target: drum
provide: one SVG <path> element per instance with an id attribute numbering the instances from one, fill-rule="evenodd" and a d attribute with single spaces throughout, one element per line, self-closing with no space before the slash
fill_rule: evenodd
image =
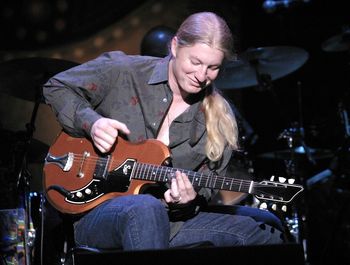
<path id="1" fill-rule="evenodd" d="M 2 152 L 0 158 L 5 168 L 12 168 L 21 166 L 23 159 L 24 152 L 28 149 L 26 156 L 26 160 L 30 175 L 30 182 L 31 190 L 39 192 L 42 190 L 42 172 L 44 161 L 50 145 L 52 144 L 59 133 L 62 129 L 51 109 L 47 104 L 40 103 L 35 117 L 33 137 L 28 148 L 26 145 L 26 137 L 28 137 L 27 125 L 31 120 L 35 104 L 34 102 L 29 101 L 6 94 L 1 94 L 0 101 L 0 126 Z"/>

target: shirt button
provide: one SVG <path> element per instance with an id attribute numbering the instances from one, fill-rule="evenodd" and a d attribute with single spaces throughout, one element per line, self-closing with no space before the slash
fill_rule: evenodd
<path id="1" fill-rule="evenodd" d="M 151 124 L 154 125 L 152 126 L 156 127 L 156 123 L 155 122 Z"/>
<path id="2" fill-rule="evenodd" d="M 167 98 L 163 98 L 162 102 L 163 101 L 165 103 L 168 101 Z"/>

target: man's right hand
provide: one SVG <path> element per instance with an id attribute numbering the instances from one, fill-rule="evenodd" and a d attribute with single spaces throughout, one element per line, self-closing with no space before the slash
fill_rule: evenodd
<path id="1" fill-rule="evenodd" d="M 113 145 L 114 144 L 119 132 L 120 131 L 125 134 L 129 134 L 130 132 L 126 125 L 116 120 L 111 119 L 107 118 L 100 118 L 93 124 L 91 130 L 90 134 L 93 141 L 96 147 L 103 153 L 110 151 L 110 150 Z"/>

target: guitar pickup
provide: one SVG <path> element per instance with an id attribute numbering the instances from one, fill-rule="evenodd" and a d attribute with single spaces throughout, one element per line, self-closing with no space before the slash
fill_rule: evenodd
<path id="1" fill-rule="evenodd" d="M 110 155 L 106 156 L 108 157 L 99 157 L 96 163 L 95 170 L 94 169 L 93 177 L 97 179 L 101 179 L 105 180 L 107 176 L 108 172 L 108 167 L 110 160 Z"/>

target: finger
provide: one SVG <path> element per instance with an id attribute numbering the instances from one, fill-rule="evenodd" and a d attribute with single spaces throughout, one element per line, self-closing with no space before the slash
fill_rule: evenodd
<path id="1" fill-rule="evenodd" d="M 113 126 L 113 125 L 108 122 L 104 129 L 103 128 L 103 132 L 114 139 L 116 139 L 118 135 L 118 129 Z"/>
<path id="2" fill-rule="evenodd" d="M 100 148 L 99 147 L 100 152 L 104 148 L 104 152 L 109 151 L 115 142 L 118 135 L 118 129 L 114 127 L 116 127 L 115 122 L 117 121 L 110 119 L 106 118 L 102 118 L 98 120 L 97 120 L 92 127 L 91 134 L 91 136 L 95 144 L 98 144 Z"/>
<path id="3" fill-rule="evenodd" d="M 173 177 L 171 180 L 171 184 L 170 193 L 171 197 L 176 200 L 177 199 L 179 198 L 181 194 L 180 194 L 177 182 L 177 178 Z"/>
<path id="4" fill-rule="evenodd" d="M 175 199 L 173 198 L 171 194 L 171 190 L 169 188 L 164 194 L 164 198 L 167 203 L 178 203 L 181 199 L 181 197 L 179 197 Z"/>
<path id="5" fill-rule="evenodd" d="M 172 201 L 172 199 L 170 193 L 170 189 L 168 189 L 164 194 L 164 198 L 167 203 L 171 203 Z"/>
<path id="6" fill-rule="evenodd" d="M 179 191 L 181 195 L 182 198 L 182 202 L 187 202 L 193 200 L 196 196 L 197 194 L 193 187 L 193 186 L 188 177 L 185 173 L 181 172 L 183 173 L 178 172 L 177 174 L 176 172 L 176 177 Z"/>
<path id="7" fill-rule="evenodd" d="M 130 134 L 130 131 L 126 125 L 126 124 L 123 123 L 116 120 L 110 119 L 109 122 L 112 127 L 118 130 L 119 130 L 125 134 Z"/>
<path id="8" fill-rule="evenodd" d="M 93 136 L 93 140 L 101 145 L 102 145 L 106 148 L 108 147 L 104 145 L 113 145 L 116 139 L 116 137 L 114 137 L 102 130 L 96 130 Z"/>
<path id="9" fill-rule="evenodd" d="M 176 179 L 178 187 L 179 190 L 183 190 L 185 189 L 185 185 L 184 182 L 183 177 L 186 176 L 185 174 L 180 172 L 180 171 L 177 170 L 176 173 Z"/>
<path id="10" fill-rule="evenodd" d="M 105 153 L 109 150 L 106 149 L 101 145 L 95 142 L 94 143 L 97 149 L 103 153 Z"/>
<path id="11" fill-rule="evenodd" d="M 182 173 L 182 179 L 184 186 L 186 190 L 191 190 L 193 189 L 193 185 L 189 178 L 188 177 L 185 173 Z"/>
<path id="12" fill-rule="evenodd" d="M 176 173 L 176 177 L 178 189 L 180 194 L 184 197 L 185 195 L 186 197 L 188 193 L 191 193 L 193 188 L 191 183 L 190 183 L 188 178 L 186 174 L 178 171 Z"/>
<path id="13" fill-rule="evenodd" d="M 100 138 L 96 137 L 93 140 L 96 147 L 102 152 L 106 152 L 110 150 L 113 145 L 114 144 L 111 144 Z"/>

